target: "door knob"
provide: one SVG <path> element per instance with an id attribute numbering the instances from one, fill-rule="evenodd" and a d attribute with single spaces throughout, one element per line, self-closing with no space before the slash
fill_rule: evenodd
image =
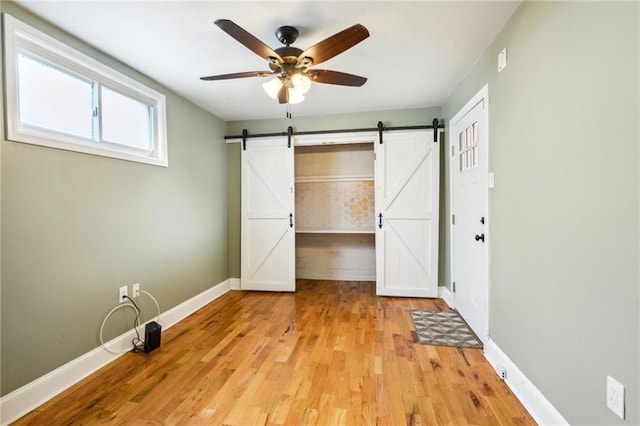
<path id="1" fill-rule="evenodd" d="M 479 234 L 481 235 L 475 235 L 475 239 L 476 241 L 480 241 L 480 239 L 483 243 L 485 240 L 485 235 L 483 234 Z"/>

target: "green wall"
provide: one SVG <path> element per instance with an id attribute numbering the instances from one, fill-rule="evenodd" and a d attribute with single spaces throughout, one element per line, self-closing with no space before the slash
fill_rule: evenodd
<path id="1" fill-rule="evenodd" d="M 524 2 L 443 108 L 444 118 L 449 120 L 485 83 L 489 83 L 490 171 L 495 172 L 495 188 L 490 191 L 491 250 L 490 309 L 490 336 L 571 424 L 639 424 L 640 377 L 639 246 L 639 4 L 635 2 Z M 622 421 L 606 408 L 605 381 L 609 374 L 626 386 L 627 421 Z M 497 54 L 506 46 L 508 61 L 505 71 L 497 72 Z M 443 255 L 448 258 L 448 243 Z"/>
<path id="2" fill-rule="evenodd" d="M 380 120 L 386 127 L 418 125 L 431 125 L 433 118 L 441 119 L 442 112 L 440 107 L 427 108 L 369 112 L 333 115 L 299 117 L 265 120 L 232 121 L 227 123 L 227 135 L 233 136 L 242 134 L 242 129 L 247 129 L 249 134 L 285 132 L 290 125 L 297 131 L 306 131 L 375 128 Z M 227 212 L 229 219 L 229 270 L 232 277 L 240 278 L 240 144 L 236 143 L 227 144 L 229 190 L 227 201 Z"/>
<path id="3" fill-rule="evenodd" d="M 3 10 L 165 94 L 167 101 L 169 168 L 161 167 L 1 140 L 1 183 L 2 281 L 1 285 L 2 391 L 4 395 L 97 347 L 99 327 L 105 315 L 116 305 L 118 287 L 138 282 L 156 297 L 164 312 L 228 278 L 226 204 L 227 181 L 226 148 L 223 138 L 225 130 L 224 122 L 134 71 L 39 20 L 12 3 L 2 2 Z M 111 338 L 131 328 L 132 320 L 115 314 L 106 338 Z M 142 302 L 147 319 L 156 314 L 153 303 Z"/>

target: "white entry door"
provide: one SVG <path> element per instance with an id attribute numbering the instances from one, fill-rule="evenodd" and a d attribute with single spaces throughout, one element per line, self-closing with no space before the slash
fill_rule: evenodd
<path id="1" fill-rule="evenodd" d="M 376 228 L 376 270 L 377 294 L 387 296 L 428 297 L 437 297 L 438 289 L 438 242 L 439 220 L 439 142 L 433 143 L 433 130 L 422 130 L 418 131 L 396 131 L 383 133 L 383 144 L 376 142 L 375 180 Z"/>
<path id="2" fill-rule="evenodd" d="M 288 148 L 286 137 L 249 139 L 242 153 L 241 170 L 241 290 L 282 291 L 295 291 L 295 248 L 294 209 L 294 180 L 293 147 Z"/>
<path id="3" fill-rule="evenodd" d="M 486 85 L 451 121 L 450 145 L 451 173 L 451 211 L 452 261 L 451 274 L 454 283 L 455 307 L 482 341 L 486 342 L 488 338 L 488 252 L 489 234 L 488 201 L 488 89 Z"/>

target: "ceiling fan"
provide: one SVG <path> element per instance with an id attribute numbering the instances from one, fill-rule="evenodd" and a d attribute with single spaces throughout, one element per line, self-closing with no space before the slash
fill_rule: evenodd
<path id="1" fill-rule="evenodd" d="M 320 64 L 338 55 L 362 41 L 369 36 L 368 30 L 362 25 L 356 24 L 316 44 L 305 51 L 292 46 L 299 34 L 299 30 L 291 26 L 282 26 L 277 29 L 275 34 L 279 41 L 285 45 L 274 50 L 245 30 L 230 20 L 221 19 L 214 21 L 216 25 L 232 37 L 250 50 L 268 61 L 270 71 L 253 71 L 202 77 L 201 80 L 220 80 L 251 77 L 275 77 L 263 85 L 266 92 L 273 98 L 278 100 L 280 104 L 298 103 L 304 100 L 304 95 L 309 89 L 312 81 L 320 83 L 348 86 L 362 86 L 368 78 L 332 70 L 309 68 Z"/>

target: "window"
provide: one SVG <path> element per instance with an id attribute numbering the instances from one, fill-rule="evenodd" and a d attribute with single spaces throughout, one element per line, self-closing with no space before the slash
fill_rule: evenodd
<path id="1" fill-rule="evenodd" d="M 3 13 L 5 34 L 5 71 L 7 140 L 28 143 L 163 166 L 167 166 L 166 121 L 165 97 L 160 93 L 118 72 L 75 50 L 10 16 Z"/>
<path id="2" fill-rule="evenodd" d="M 478 152 L 478 123 L 476 121 L 459 134 L 459 161 L 460 171 L 463 171 L 478 167 L 479 163 Z"/>

